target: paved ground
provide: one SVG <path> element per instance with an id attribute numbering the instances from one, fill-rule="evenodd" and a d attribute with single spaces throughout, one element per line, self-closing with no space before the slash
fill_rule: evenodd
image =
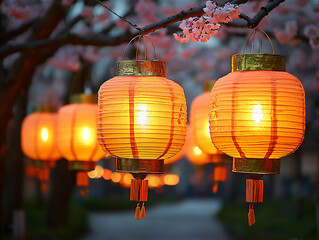
<path id="1" fill-rule="evenodd" d="M 107 213 L 99 213 L 91 212 L 89 216 L 91 232 L 80 240 L 157 240 L 207 240 L 205 239 L 227 240 L 231 239 L 223 227 L 218 221 L 215 216 L 221 206 L 219 200 L 186 200 L 179 203 L 166 205 L 158 205 L 151 208 L 146 208 L 146 212 L 147 218 L 140 220 L 134 220 L 134 211 Z"/>

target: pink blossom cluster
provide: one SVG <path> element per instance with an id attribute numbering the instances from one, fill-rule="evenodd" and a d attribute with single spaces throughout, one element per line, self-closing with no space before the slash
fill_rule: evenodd
<path id="1" fill-rule="evenodd" d="M 29 15 L 31 10 L 30 7 L 26 6 L 19 6 L 18 4 L 14 4 L 15 3 L 11 4 L 3 4 L 1 7 L 2 9 L 6 11 L 8 16 L 17 19 L 25 20 L 29 19 Z"/>
<path id="2" fill-rule="evenodd" d="M 297 22 L 295 21 L 289 21 L 287 22 L 286 23 L 285 28 L 284 30 L 274 29 L 274 34 L 277 40 L 282 44 L 289 44 L 293 46 L 299 44 L 300 42 L 300 40 L 296 39 L 298 29 Z"/>
<path id="3" fill-rule="evenodd" d="M 304 28 L 304 33 L 306 37 L 308 37 L 310 45 L 311 45 L 312 49 L 317 50 L 319 50 L 319 28 L 317 26 L 313 25 L 309 25 Z"/>
<path id="4" fill-rule="evenodd" d="M 178 26 L 183 30 L 183 34 L 180 35 L 174 34 L 175 39 L 183 43 L 190 41 L 198 41 L 205 42 L 209 40 L 211 36 L 217 34 L 217 30 L 219 29 L 220 25 L 219 23 L 226 23 L 231 21 L 234 19 L 238 18 L 239 13 L 241 12 L 241 8 L 235 4 L 227 3 L 224 6 L 220 7 L 214 2 L 210 1 L 206 1 L 206 7 L 203 9 L 205 13 L 200 17 L 192 17 L 182 21 L 182 23 Z"/>

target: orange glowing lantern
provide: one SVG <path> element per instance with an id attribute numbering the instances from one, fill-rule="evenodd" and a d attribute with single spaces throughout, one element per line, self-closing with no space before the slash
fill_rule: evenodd
<path id="1" fill-rule="evenodd" d="M 58 113 L 58 134 L 57 141 L 59 150 L 63 157 L 70 161 L 70 167 L 74 170 L 78 170 L 77 177 L 77 185 L 81 187 L 87 187 L 89 184 L 89 180 L 86 171 L 95 169 L 95 163 L 106 155 L 97 142 L 97 115 L 98 107 L 96 103 L 97 99 L 95 95 L 76 94 L 71 97 L 71 104 L 61 107 Z"/>
<path id="2" fill-rule="evenodd" d="M 207 163 L 213 163 L 218 166 L 214 169 L 214 180 L 213 193 L 216 193 L 218 189 L 218 183 L 221 182 L 226 181 L 226 169 L 224 165 L 232 163 L 230 159 L 222 156 L 222 152 L 219 151 L 212 142 L 210 134 L 209 125 L 209 113 L 210 95 L 210 91 L 215 83 L 217 81 L 210 81 L 204 83 L 204 88 L 205 92 L 194 99 L 191 106 L 190 113 L 190 123 L 193 140 L 198 148 L 196 151 L 200 150 L 206 154 L 211 155 L 206 159 L 209 159 Z"/>
<path id="3" fill-rule="evenodd" d="M 191 132 L 191 128 L 188 124 L 187 129 L 187 133 L 185 145 L 185 155 L 188 160 L 193 164 L 199 166 L 205 165 L 205 164 L 209 163 L 210 157 L 210 155 L 205 153 L 194 143 Z"/>
<path id="4" fill-rule="evenodd" d="M 145 211 L 144 202 L 147 201 L 147 193 L 148 183 L 145 179 L 146 175 L 150 173 L 162 173 L 164 160 L 172 157 L 180 151 L 185 141 L 186 129 L 186 102 L 183 89 L 177 84 L 165 77 L 166 75 L 165 63 L 158 60 L 151 61 L 147 60 L 129 60 L 117 62 L 116 77 L 107 81 L 101 86 L 99 91 L 98 134 L 98 140 L 103 149 L 116 157 L 116 167 L 118 172 L 131 172 L 134 178 L 131 182 L 131 191 L 130 200 L 138 202 L 136 210 L 136 218 L 139 219 L 140 203 L 142 207 L 140 216 L 145 216 Z"/>
<path id="5" fill-rule="evenodd" d="M 34 112 L 26 117 L 22 123 L 21 134 L 21 144 L 22 150 L 25 155 L 31 159 L 33 159 L 33 163 L 37 170 L 37 174 L 40 181 L 45 182 L 49 181 L 49 168 L 54 167 L 55 165 L 55 161 L 61 158 L 61 156 L 58 150 L 56 142 L 57 119 L 56 108 L 51 106 L 38 106 L 34 108 Z"/>
<path id="6" fill-rule="evenodd" d="M 216 147 L 223 152 L 233 157 L 233 172 L 242 173 L 247 173 L 251 179 L 247 179 L 246 186 L 246 200 L 249 204 L 249 225 L 254 224 L 255 220 L 253 208 L 253 203 L 262 202 L 263 196 L 263 181 L 259 179 L 265 174 L 278 174 L 280 170 L 280 158 L 292 153 L 299 147 L 303 140 L 305 128 L 305 95 L 303 87 L 298 79 L 285 71 L 285 60 L 283 56 L 271 54 L 241 54 L 232 56 L 232 72 L 217 81 L 211 92 L 210 121 L 210 131 L 212 139 Z"/>

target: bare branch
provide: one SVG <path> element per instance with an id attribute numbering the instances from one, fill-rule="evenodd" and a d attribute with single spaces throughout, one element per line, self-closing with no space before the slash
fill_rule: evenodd
<path id="1" fill-rule="evenodd" d="M 6 32 L 0 35 L 0 43 L 1 45 L 4 44 L 9 41 L 13 39 L 21 34 L 22 34 L 28 30 L 35 22 L 35 20 L 32 20 L 20 26 L 15 29 L 10 31 L 11 32 Z"/>
<path id="2" fill-rule="evenodd" d="M 15 45 L 16 46 L 5 46 L 0 48 L 0 59 L 17 52 L 21 52 L 29 50 L 48 50 L 62 46 L 65 44 L 86 45 L 99 46 L 97 47 L 115 46 L 126 42 L 136 35 L 132 33 L 124 33 L 126 34 L 119 35 L 115 37 L 111 37 L 105 34 L 100 36 L 83 37 L 70 34 L 64 35 L 64 36 L 52 39 L 45 39 L 33 42 Z M 181 21 L 190 17 L 200 16 L 204 13 L 203 8 L 205 7 L 205 3 L 197 7 L 182 11 L 175 15 L 168 17 L 157 22 L 146 26 L 141 29 L 141 33 L 145 35 L 147 34 L 166 27 L 174 23 Z M 252 28 L 258 26 L 263 17 L 264 17 L 273 9 L 285 0 L 275 0 L 265 5 L 267 6 L 261 8 L 260 12 L 257 13 L 254 18 L 250 18 L 244 14 L 239 14 L 239 17 L 247 22 L 247 27 Z M 236 4 L 244 4 L 249 0 L 232 0 L 231 3 Z"/>
<path id="3" fill-rule="evenodd" d="M 262 7 L 260 11 L 251 19 L 247 19 L 247 25 L 249 28 L 253 28 L 257 27 L 260 22 L 264 17 L 268 15 L 269 12 L 278 6 L 286 0 L 275 0 L 271 2 L 270 2 L 264 7 Z"/>

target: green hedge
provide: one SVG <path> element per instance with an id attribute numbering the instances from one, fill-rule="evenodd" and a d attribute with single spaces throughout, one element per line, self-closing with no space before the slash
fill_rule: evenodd
<path id="1" fill-rule="evenodd" d="M 289 240 L 291 239 L 306 240 L 319 239 L 316 230 L 316 209 L 314 200 L 306 200 L 303 205 L 303 217 L 299 219 L 297 217 L 297 202 L 292 200 L 283 200 L 279 201 L 265 201 L 261 204 L 257 204 L 257 209 L 255 210 L 256 222 L 253 226 L 249 227 L 248 224 L 248 204 L 225 204 L 221 210 L 218 216 L 229 232 L 233 235 L 234 239 L 259 240 L 281 240 L 285 239 Z"/>

